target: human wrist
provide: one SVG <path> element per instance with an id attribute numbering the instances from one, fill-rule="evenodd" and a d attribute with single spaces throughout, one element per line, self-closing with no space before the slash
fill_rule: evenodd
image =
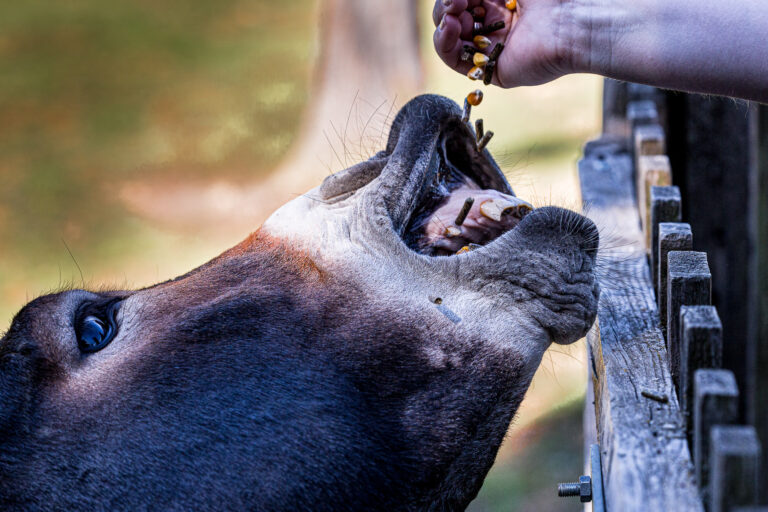
<path id="1" fill-rule="evenodd" d="M 652 26 L 659 18 L 659 12 L 654 6 L 655 0 L 636 0 L 629 2 L 622 0 L 571 0 L 564 3 L 570 6 L 566 9 L 564 24 L 570 26 L 570 48 L 572 72 L 579 73 L 591 73 L 620 79 L 630 70 L 624 69 L 638 64 L 632 60 L 635 54 L 643 52 L 644 40 L 649 33 L 658 33 Z"/>
<path id="2" fill-rule="evenodd" d="M 562 64 L 564 73 L 585 73 L 599 72 L 592 69 L 593 61 L 596 56 L 592 54 L 598 49 L 593 43 L 593 27 L 591 19 L 593 12 L 593 5 L 597 0 L 569 0 L 565 2 L 559 2 L 560 11 L 558 17 L 557 42 L 557 49 L 558 59 Z"/>

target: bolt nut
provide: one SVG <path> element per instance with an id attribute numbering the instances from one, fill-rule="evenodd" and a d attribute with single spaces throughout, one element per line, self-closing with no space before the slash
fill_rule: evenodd
<path id="1" fill-rule="evenodd" d="M 563 483 L 558 485 L 558 496 L 563 497 L 579 496 L 582 503 L 589 502 L 592 500 L 592 484 L 590 476 L 581 476 L 578 483 Z"/>

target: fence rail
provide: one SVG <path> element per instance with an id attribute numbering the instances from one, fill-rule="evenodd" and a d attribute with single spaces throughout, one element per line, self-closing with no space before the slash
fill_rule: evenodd
<path id="1" fill-rule="evenodd" d="M 701 212 L 701 206 L 687 207 L 685 194 L 677 186 L 675 159 L 666 155 L 670 149 L 667 134 L 681 112 L 664 92 L 650 87 L 607 80 L 604 97 L 604 134 L 586 145 L 578 169 L 585 212 L 597 223 L 604 241 L 601 258 L 601 295 L 596 326 L 588 335 L 589 386 L 585 417 L 585 438 L 595 437 L 600 449 L 605 511 L 728 511 L 737 509 L 768 511 L 768 507 L 758 507 L 768 476 L 760 464 L 764 455 L 756 429 L 745 421 L 756 412 L 745 412 L 744 383 L 758 381 L 753 368 L 750 379 L 722 367 L 729 336 L 713 303 L 713 285 L 723 281 L 716 273 L 723 269 L 732 277 L 739 271 L 718 261 L 711 269 L 707 253 L 698 251 L 696 223 L 685 217 L 685 212 Z M 693 138 L 684 141 L 692 159 L 703 163 L 702 152 L 689 149 L 693 142 L 711 139 L 698 127 L 687 131 Z M 684 188 L 701 190 L 702 184 L 692 184 L 689 161 Z M 714 289 L 717 296 L 734 296 L 733 290 Z M 756 353 L 761 355 L 768 341 L 753 344 Z M 749 362 L 740 361 L 731 368 L 747 371 Z M 715 150 L 733 150 L 719 141 Z M 703 107 L 697 99 L 685 105 Z M 702 119 L 700 114 L 685 113 L 693 119 Z M 722 161 L 734 162 L 739 159 L 730 155 Z M 733 357 L 733 346 L 726 353 Z"/>

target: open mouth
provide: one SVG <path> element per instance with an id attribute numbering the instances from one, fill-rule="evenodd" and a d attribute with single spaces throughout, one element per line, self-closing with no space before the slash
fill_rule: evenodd
<path id="1" fill-rule="evenodd" d="M 446 123 L 438 140 L 437 157 L 428 172 L 416 206 L 406 224 L 403 239 L 410 248 L 422 254 L 433 256 L 445 256 L 470 251 L 486 245 L 508 231 L 514 229 L 533 208 L 530 204 L 516 197 L 501 172 L 483 150 L 478 149 L 475 136 L 461 119 L 455 118 Z"/>

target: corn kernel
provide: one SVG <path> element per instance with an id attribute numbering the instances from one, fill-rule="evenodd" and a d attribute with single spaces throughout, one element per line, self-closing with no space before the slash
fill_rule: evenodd
<path id="1" fill-rule="evenodd" d="M 511 10 L 512 11 L 516 9 L 517 5 L 517 0 L 507 0 L 505 6 L 506 4 L 507 9 Z"/>
<path id="2" fill-rule="evenodd" d="M 484 74 L 483 69 L 479 67 L 475 66 L 468 71 L 467 76 L 472 80 L 479 80 L 483 78 Z"/>
<path id="3" fill-rule="evenodd" d="M 489 59 L 489 57 L 482 53 L 478 52 L 474 54 L 473 58 L 473 62 L 475 66 L 479 67 L 483 67 L 488 63 Z"/>
<path id="4" fill-rule="evenodd" d="M 467 101 L 473 106 L 478 106 L 482 102 L 483 98 L 483 90 L 478 89 L 469 93 L 467 97 Z"/>
<path id="5" fill-rule="evenodd" d="M 478 35 L 473 38 L 473 42 L 475 46 L 476 46 L 480 49 L 484 49 L 488 47 L 492 44 L 491 40 L 485 36 L 481 35 Z"/>

